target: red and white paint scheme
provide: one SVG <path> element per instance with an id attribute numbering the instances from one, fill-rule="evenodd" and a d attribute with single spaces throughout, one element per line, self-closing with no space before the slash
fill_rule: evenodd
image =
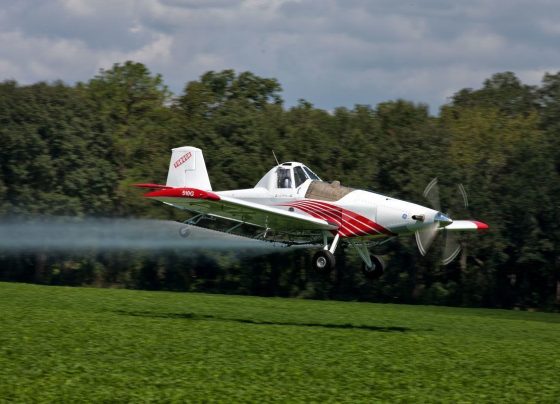
<path id="1" fill-rule="evenodd" d="M 479 221 L 469 220 L 453 220 L 438 210 L 368 191 L 345 187 L 336 181 L 329 183 L 323 181 L 312 171 L 300 162 L 288 162 L 279 164 L 268 171 L 254 188 L 213 192 L 202 152 L 199 148 L 187 146 L 173 149 L 166 185 L 148 184 L 135 184 L 139 187 L 153 189 L 144 196 L 174 207 L 197 213 L 198 217 L 215 217 L 235 222 L 234 228 L 244 224 L 262 229 L 257 237 L 261 239 L 282 242 L 287 245 L 300 244 L 310 245 L 317 244 L 323 247 L 314 255 L 313 264 L 316 269 L 323 270 L 333 268 L 335 264 L 334 252 L 340 242 L 346 242 L 354 246 L 364 263 L 364 271 L 369 277 L 376 278 L 383 273 L 384 263 L 380 257 L 369 254 L 368 247 L 378 245 L 396 236 L 415 234 L 420 252 L 424 255 L 436 234 L 442 232 L 487 230 L 489 226 Z M 444 263 L 450 263 L 461 250 L 457 242 L 444 256 Z M 184 223 L 196 225 L 197 221 L 192 219 Z M 433 189 L 435 180 L 428 186 Z"/>

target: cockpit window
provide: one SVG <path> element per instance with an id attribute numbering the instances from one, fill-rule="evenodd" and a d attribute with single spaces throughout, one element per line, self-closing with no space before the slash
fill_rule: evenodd
<path id="1" fill-rule="evenodd" d="M 304 171 L 301 166 L 296 166 L 294 169 L 295 186 L 296 188 L 306 181 L 307 177 Z"/>
<path id="2" fill-rule="evenodd" d="M 290 169 L 281 168 L 279 167 L 277 171 L 277 188 L 291 188 L 291 180 Z"/>
<path id="3" fill-rule="evenodd" d="M 322 180 L 314 173 L 308 168 L 305 166 L 303 166 L 303 167 L 309 178 L 311 178 L 313 180 L 320 180 L 318 181 Z"/>

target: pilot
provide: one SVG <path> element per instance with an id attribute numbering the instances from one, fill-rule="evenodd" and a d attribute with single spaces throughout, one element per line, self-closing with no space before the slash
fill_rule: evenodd
<path id="1" fill-rule="evenodd" d="M 281 188 L 291 188 L 291 184 L 290 171 L 291 170 L 287 169 L 280 168 L 278 171 L 278 187 Z"/>

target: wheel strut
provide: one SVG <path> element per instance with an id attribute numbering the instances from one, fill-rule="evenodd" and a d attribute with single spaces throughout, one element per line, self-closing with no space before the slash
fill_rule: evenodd
<path id="1" fill-rule="evenodd" d="M 340 238 L 339 233 L 337 233 L 334 238 L 332 244 L 331 242 L 331 247 L 328 249 L 331 254 L 335 254 L 334 253 L 337 247 L 338 242 Z"/>
<path id="2" fill-rule="evenodd" d="M 336 234 L 330 246 L 329 247 L 328 241 L 328 237 L 329 233 L 325 231 L 323 234 L 323 239 L 324 245 L 323 249 L 319 251 L 314 255 L 313 260 L 313 266 L 316 270 L 323 271 L 328 271 L 334 268 L 336 260 L 335 261 L 334 253 L 337 247 L 340 237 L 339 233 Z"/>

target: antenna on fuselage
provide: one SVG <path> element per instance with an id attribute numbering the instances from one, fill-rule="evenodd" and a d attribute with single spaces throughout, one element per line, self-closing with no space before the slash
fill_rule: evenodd
<path id="1" fill-rule="evenodd" d="M 273 149 L 272 152 L 272 153 L 277 164 L 277 166 L 280 166 L 280 163 L 279 163 L 274 151 Z"/>

